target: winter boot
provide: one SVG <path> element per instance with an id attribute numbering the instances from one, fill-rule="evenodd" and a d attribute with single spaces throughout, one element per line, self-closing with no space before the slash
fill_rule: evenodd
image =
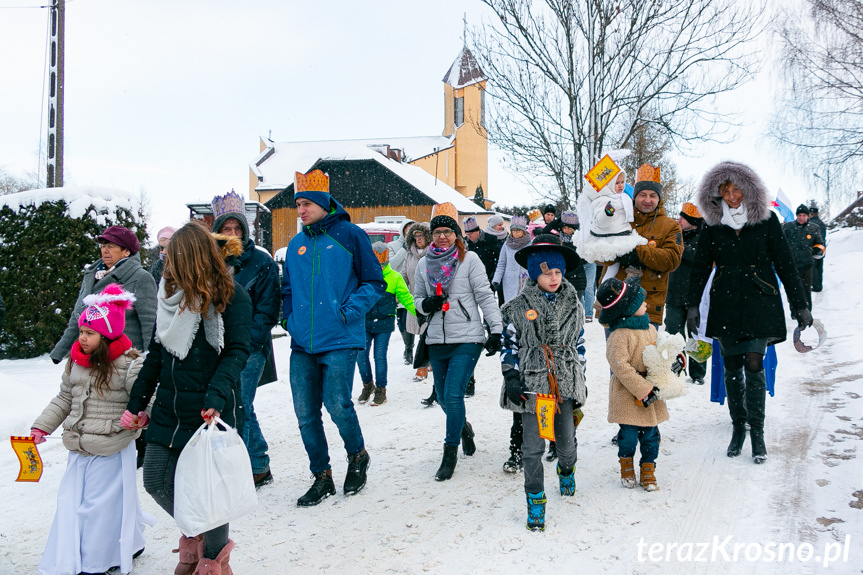
<path id="1" fill-rule="evenodd" d="M 508 473 L 516 473 L 523 470 L 523 454 L 522 450 L 523 436 L 523 429 L 521 413 L 513 412 L 513 422 L 510 432 L 510 449 L 511 457 L 503 464 L 503 470 Z"/>
<path id="2" fill-rule="evenodd" d="M 655 463 L 646 463 L 642 462 L 640 466 L 640 482 L 645 490 L 650 492 L 658 490 L 658 487 L 655 476 Z"/>
<path id="3" fill-rule="evenodd" d="M 194 575 L 232 575 L 233 572 L 229 564 L 230 554 L 234 546 L 234 542 L 228 538 L 228 543 L 224 546 L 215 559 L 210 559 L 202 557 L 199 561 L 194 571 Z"/>
<path id="4" fill-rule="evenodd" d="M 558 464 L 556 467 L 559 480 L 559 485 L 561 496 L 574 496 L 576 488 L 574 473 L 574 467 L 570 469 L 568 473 L 564 473 Z"/>
<path id="5" fill-rule="evenodd" d="M 744 422 L 739 424 L 735 423 L 733 426 L 733 430 L 732 437 L 727 449 L 727 457 L 736 457 L 740 455 L 746 436 L 746 427 Z"/>
<path id="6" fill-rule="evenodd" d="M 360 453 L 348 456 L 348 467 L 344 484 L 343 491 L 345 495 L 352 495 L 360 491 L 366 483 L 367 476 L 367 472 L 370 462 L 370 457 L 364 448 Z"/>
<path id="7" fill-rule="evenodd" d="M 766 447 L 764 442 L 763 429 L 765 414 L 766 384 L 765 370 L 755 372 L 746 370 L 746 398 L 747 418 L 750 428 L 750 438 L 754 462 L 758 464 L 764 463 L 767 459 Z"/>
<path id="8" fill-rule="evenodd" d="M 513 474 L 523 470 L 523 455 L 521 449 L 515 449 L 511 447 L 511 456 L 503 465 L 503 470 L 504 472 Z"/>
<path id="9" fill-rule="evenodd" d="M 386 388 L 382 387 L 376 387 L 375 390 L 374 397 L 372 401 L 371 406 L 379 406 L 387 402 L 386 392 Z"/>
<path id="10" fill-rule="evenodd" d="M 418 382 L 423 381 L 427 378 L 429 369 L 425 368 L 418 368 L 415 375 L 413 379 L 414 382 Z"/>
<path id="11" fill-rule="evenodd" d="M 472 456 L 476 450 L 474 439 L 475 434 L 470 423 L 466 419 L 461 434 L 461 441 L 463 453 L 467 456 Z"/>
<path id="12" fill-rule="evenodd" d="M 404 364 L 409 366 L 413 364 L 413 350 L 409 348 L 406 347 L 404 351 Z"/>
<path id="13" fill-rule="evenodd" d="M 436 481 L 442 481 L 449 480 L 452 476 L 457 463 L 458 454 L 457 456 L 458 446 L 451 446 L 444 444 L 443 457 L 439 468 L 436 473 L 435 478 Z"/>
<path id="14" fill-rule="evenodd" d="M 625 487 L 630 489 L 635 487 L 637 483 L 633 465 L 633 457 L 623 458 L 619 458 L 621 473 L 621 484 Z"/>
<path id="15" fill-rule="evenodd" d="M 465 393 L 465 397 L 473 397 L 475 393 L 475 379 L 473 375 L 471 375 L 466 388 Z"/>
<path id="16" fill-rule="evenodd" d="M 544 531 L 545 525 L 545 507 L 547 500 L 544 491 L 533 494 L 527 493 L 527 521 L 526 528 L 530 531 Z"/>
<path id="17" fill-rule="evenodd" d="M 306 507 L 315 506 L 328 497 L 337 493 L 333 482 L 331 469 L 329 469 L 314 474 L 315 480 L 311 488 L 297 501 L 297 505 L 301 507 Z"/>
<path id="18" fill-rule="evenodd" d="M 550 441 L 547 453 L 545 457 L 545 460 L 550 462 L 555 460 L 558 458 L 555 441 Z"/>
<path id="19" fill-rule="evenodd" d="M 405 345 L 404 358 L 405 365 L 413 365 L 413 359 L 414 334 L 405 331 L 401 333 L 404 344 Z"/>
<path id="20" fill-rule="evenodd" d="M 436 391 L 433 385 L 432 389 L 431 394 L 428 398 L 421 400 L 421 403 L 426 407 L 430 407 L 434 405 L 437 401 Z"/>
<path id="21" fill-rule="evenodd" d="M 363 389 L 358 399 L 358 404 L 363 404 L 367 403 L 372 394 L 375 390 L 375 386 L 373 382 L 369 382 L 367 383 L 363 383 Z"/>
<path id="22" fill-rule="evenodd" d="M 179 563 L 175 569 L 174 575 L 193 575 L 196 567 L 203 554 L 203 548 L 204 544 L 203 535 L 199 535 L 195 537 L 181 536 L 178 548 L 172 551 L 179 554 Z"/>

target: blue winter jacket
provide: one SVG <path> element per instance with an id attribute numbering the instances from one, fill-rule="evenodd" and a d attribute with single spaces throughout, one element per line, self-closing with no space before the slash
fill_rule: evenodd
<path id="1" fill-rule="evenodd" d="M 350 222 L 350 215 L 334 200 L 330 200 L 336 205 L 332 212 L 315 224 L 303 227 L 303 233 L 295 236 L 288 245 L 282 282 L 283 316 L 292 339 L 291 347 L 311 354 L 343 349 L 365 349 L 365 315 L 378 300 L 386 288 L 380 266 L 365 232 Z"/>

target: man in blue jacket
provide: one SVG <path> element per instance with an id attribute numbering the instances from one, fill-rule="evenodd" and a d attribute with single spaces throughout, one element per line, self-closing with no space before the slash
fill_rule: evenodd
<path id="1" fill-rule="evenodd" d="M 273 259 L 266 251 L 257 248 L 251 236 L 245 213 L 245 200 L 233 190 L 227 194 L 215 197 L 212 203 L 214 219 L 212 231 L 218 234 L 239 238 L 242 243 L 242 252 L 234 263 L 234 279 L 246 289 L 252 301 L 252 322 L 250 326 L 250 356 L 241 374 L 241 396 L 245 411 L 242 437 L 249 453 L 252 466 L 253 478 L 256 488 L 273 482 L 273 478 L 269 467 L 268 445 L 262 433 L 254 408 L 257 386 L 276 381 L 271 331 L 279 319 L 280 293 L 278 268 Z"/>
<path id="2" fill-rule="evenodd" d="M 318 169 L 306 174 L 295 173 L 294 197 L 303 232 L 295 236 L 288 245 L 282 283 L 283 313 L 282 325 L 291 334 L 290 380 L 294 406 L 302 439 L 310 461 L 310 469 L 315 477 L 314 485 L 297 501 L 298 506 L 311 506 L 336 493 L 322 420 L 322 405 L 326 407 L 345 444 L 349 463 L 343 490 L 346 495 L 355 494 L 364 487 L 370 458 L 365 449 L 363 437 L 351 397 L 354 372 L 358 352 L 365 348 L 365 315 L 386 290 L 380 266 L 367 235 L 350 221 L 350 216 L 338 202 L 329 195 L 329 178 Z"/>

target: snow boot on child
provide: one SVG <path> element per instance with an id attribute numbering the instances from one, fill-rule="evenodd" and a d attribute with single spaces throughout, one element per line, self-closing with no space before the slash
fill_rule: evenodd
<path id="1" fill-rule="evenodd" d="M 556 460 L 558 456 L 556 448 L 556 445 L 554 441 L 549 441 L 548 451 L 545 457 L 545 460 L 550 462 Z"/>
<path id="2" fill-rule="evenodd" d="M 202 534 L 195 537 L 181 536 L 178 548 L 172 552 L 179 553 L 179 563 L 175 569 L 174 575 L 193 575 L 197 565 L 202 556 L 204 543 Z"/>
<path id="3" fill-rule="evenodd" d="M 658 487 L 655 476 L 655 463 L 646 463 L 642 462 L 640 466 L 640 482 L 645 490 L 650 492 L 658 490 Z"/>
<path id="4" fill-rule="evenodd" d="M 363 389 L 358 399 L 359 404 L 366 404 L 375 390 L 375 386 L 373 382 L 363 383 Z"/>
<path id="5" fill-rule="evenodd" d="M 621 471 L 621 484 L 625 487 L 630 489 L 635 487 L 637 483 L 633 465 L 633 458 L 631 457 L 626 458 L 620 457 L 619 459 Z"/>
<path id="6" fill-rule="evenodd" d="M 545 506 L 547 501 L 545 493 L 546 492 L 542 491 L 534 494 L 527 493 L 527 511 L 528 511 L 526 528 L 530 531 L 544 531 L 545 525 Z"/>
<path id="7" fill-rule="evenodd" d="M 556 467 L 559 480 L 559 487 L 561 496 L 574 496 L 576 488 L 574 473 L 574 467 L 571 468 L 568 473 L 565 473 L 558 464 Z"/>
<path id="8" fill-rule="evenodd" d="M 234 546 L 234 542 L 228 538 L 228 543 L 224 546 L 215 559 L 202 558 L 200 559 L 194 572 L 194 575 L 232 575 L 233 572 L 229 564 L 230 554 Z"/>

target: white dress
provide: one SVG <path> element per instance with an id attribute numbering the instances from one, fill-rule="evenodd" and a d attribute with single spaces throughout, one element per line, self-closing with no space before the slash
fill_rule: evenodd
<path id="1" fill-rule="evenodd" d="M 136 444 L 132 442 L 119 452 L 109 456 L 86 456 L 69 451 L 66 469 L 59 487 L 56 512 L 39 568 L 42 575 L 76 575 L 81 572 L 104 572 L 118 565 L 122 574 L 132 571 L 132 555 L 144 547 L 143 527 L 155 525 L 155 518 L 143 512 L 139 503 L 136 479 Z"/>

